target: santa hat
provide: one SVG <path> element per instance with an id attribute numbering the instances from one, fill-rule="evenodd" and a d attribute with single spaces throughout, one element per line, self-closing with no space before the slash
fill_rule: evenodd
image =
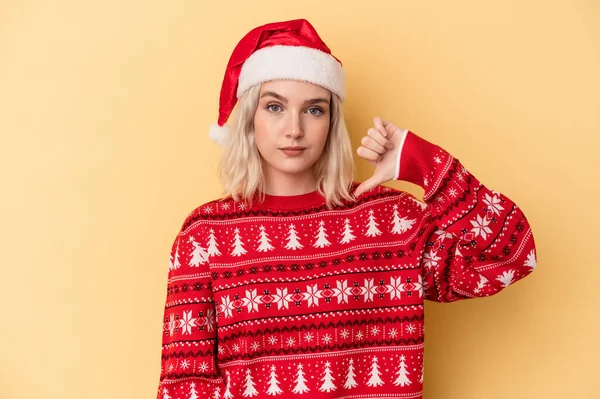
<path id="1" fill-rule="evenodd" d="M 309 82 L 323 87 L 338 95 L 343 102 L 345 95 L 345 74 L 340 61 L 332 55 L 330 50 L 321 39 L 312 25 L 305 18 L 287 21 L 271 23 L 253 29 L 242 38 L 233 51 L 225 72 L 220 94 L 218 121 L 210 129 L 209 137 L 222 147 L 230 130 L 226 123 L 237 101 L 248 88 L 260 83 L 273 80 L 288 79 Z"/>

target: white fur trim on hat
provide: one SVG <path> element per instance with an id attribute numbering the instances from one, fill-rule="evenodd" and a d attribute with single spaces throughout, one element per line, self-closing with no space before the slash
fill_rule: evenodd
<path id="1" fill-rule="evenodd" d="M 216 142 L 219 146 L 224 147 L 231 130 L 228 124 L 222 125 L 224 126 L 219 126 L 218 123 L 213 123 L 209 131 L 209 136 L 212 141 Z"/>
<path id="2" fill-rule="evenodd" d="M 343 102 L 346 93 L 345 86 L 345 74 L 342 65 L 331 55 L 319 50 L 307 47 L 275 45 L 257 50 L 244 62 L 241 70 L 236 94 L 238 99 L 249 88 L 257 84 L 268 81 L 280 79 L 287 79 L 305 81 L 324 87 L 338 95 Z"/>

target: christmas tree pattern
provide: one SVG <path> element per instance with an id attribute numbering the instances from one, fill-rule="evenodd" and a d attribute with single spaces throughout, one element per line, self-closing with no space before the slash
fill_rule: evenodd
<path id="1" fill-rule="evenodd" d="M 397 377 L 395 381 L 394 380 L 394 385 L 403 387 L 411 384 L 411 382 L 407 375 L 411 374 L 406 370 L 405 356 L 403 355 L 400 356 L 400 361 L 399 368 L 396 373 Z"/>
<path id="2" fill-rule="evenodd" d="M 353 233 L 350 223 L 350 219 L 345 217 L 344 222 L 344 226 L 343 235 L 341 240 L 340 243 L 345 244 L 346 244 L 355 239 L 356 237 Z"/>
<path id="3" fill-rule="evenodd" d="M 280 383 L 277 378 L 278 376 L 276 373 L 276 369 L 274 365 L 272 365 L 270 369 L 270 379 L 268 383 L 269 387 L 266 393 L 269 395 L 277 395 L 282 393 L 283 392 L 279 386 Z"/>
<path id="4" fill-rule="evenodd" d="M 425 210 L 425 209 L 427 206 L 428 205 L 424 202 L 417 199 L 413 197 L 409 197 L 411 200 L 421 208 L 421 210 Z"/>
<path id="5" fill-rule="evenodd" d="M 370 378 L 367 383 L 368 386 L 374 387 L 383 385 L 384 383 L 381 379 L 381 373 L 379 370 L 379 368 L 377 356 L 373 356 L 372 361 L 370 374 Z"/>
<path id="6" fill-rule="evenodd" d="M 305 378 L 303 369 L 302 364 L 298 364 L 297 369 L 297 376 L 295 380 L 293 380 L 297 383 L 292 391 L 294 393 L 304 393 L 309 391 L 309 389 L 306 384 L 307 380 Z"/>
<path id="7" fill-rule="evenodd" d="M 378 228 L 378 223 L 376 222 L 373 209 L 370 209 L 369 212 L 368 223 L 367 228 L 368 226 L 367 232 L 364 234 L 367 236 L 374 237 L 382 234 L 382 233 Z"/>
<path id="8" fill-rule="evenodd" d="M 532 272 L 534 270 L 536 266 L 537 260 L 536 261 L 535 251 L 532 249 L 528 254 L 527 260 L 524 262 L 524 266 L 530 267 Z"/>
<path id="9" fill-rule="evenodd" d="M 227 371 L 229 370 L 225 371 L 226 379 L 227 381 L 225 391 L 223 398 L 226 399 L 232 399 L 233 397 L 232 393 L 231 392 L 231 375 L 229 371 Z"/>
<path id="10" fill-rule="evenodd" d="M 295 226 L 294 224 L 290 224 L 289 226 L 289 230 L 287 238 L 288 241 L 285 247 L 285 248 L 290 249 L 299 249 L 303 248 L 303 246 L 299 241 L 297 234 L 295 230 Z"/>
<path id="11" fill-rule="evenodd" d="M 424 361 L 422 364 L 421 370 L 421 374 L 419 379 L 419 383 L 423 384 L 424 380 Z"/>
<path id="12" fill-rule="evenodd" d="M 478 283 L 477 282 L 477 286 L 474 290 L 473 289 L 474 293 L 478 293 L 487 285 L 485 284 L 489 281 L 482 275 L 480 275 L 480 279 Z"/>
<path id="13" fill-rule="evenodd" d="M 209 256 L 217 256 L 221 255 L 221 253 L 218 248 L 218 245 L 214 229 L 211 228 L 209 231 L 209 238 L 207 251 Z"/>
<path id="14" fill-rule="evenodd" d="M 356 376 L 354 370 L 354 361 L 355 360 L 351 359 L 349 361 L 349 365 L 344 385 L 344 388 L 348 389 L 356 387 L 358 384 L 355 379 Z"/>
<path id="15" fill-rule="evenodd" d="M 234 235 L 235 235 L 234 239 L 233 250 L 230 255 L 239 256 L 240 256 L 247 253 L 247 250 L 244 249 L 240 234 L 239 228 L 235 228 L 234 231 Z"/>
<path id="16" fill-rule="evenodd" d="M 265 228 L 262 224 L 259 228 L 260 232 L 259 242 L 259 246 L 257 247 L 257 251 L 261 252 L 265 252 L 274 249 L 274 246 L 269 242 L 271 241 L 267 235 Z"/>
<path id="17" fill-rule="evenodd" d="M 501 274 L 503 275 L 499 275 L 496 280 L 500 281 L 502 284 L 503 288 L 505 288 L 509 286 L 514 280 L 515 274 L 514 276 L 515 272 L 513 269 L 509 269 L 511 270 L 505 271 Z"/>
<path id="18" fill-rule="evenodd" d="M 198 393 L 196 390 L 196 386 L 194 382 L 193 381 L 190 385 L 190 388 L 189 395 L 188 399 L 198 399 Z"/>
<path id="19" fill-rule="evenodd" d="M 322 219 L 319 223 L 319 227 L 317 235 L 315 236 L 316 240 L 314 244 L 312 245 L 316 248 L 323 248 L 332 244 L 330 242 L 327 238 L 327 234 L 325 230 L 324 223 L 325 223 Z"/>
<path id="20" fill-rule="evenodd" d="M 181 265 L 180 266 L 179 255 L 179 241 L 178 241 L 176 246 L 176 250 L 174 255 L 172 255 L 170 259 L 169 270 L 174 270 L 178 269 Z"/>
<path id="21" fill-rule="evenodd" d="M 323 383 L 319 389 L 320 391 L 325 392 L 330 392 L 337 389 L 333 382 L 334 378 L 330 367 L 331 365 L 329 361 L 328 360 L 325 364 L 324 374 L 321 380 Z"/>
<path id="22" fill-rule="evenodd" d="M 167 388 L 163 388 L 162 394 L 163 392 L 163 394 L 161 399 L 172 399 L 172 398 L 169 394 Z"/>
<path id="23" fill-rule="evenodd" d="M 394 203 L 393 210 L 394 208 L 393 217 L 393 222 L 392 220 L 393 226 L 391 232 L 397 234 L 403 233 L 412 227 L 416 220 L 417 219 L 408 219 L 404 217 L 400 218 L 398 210 L 398 205 Z"/>
<path id="24" fill-rule="evenodd" d="M 194 251 L 192 253 L 192 257 L 189 263 L 190 267 L 197 267 L 201 264 L 204 264 L 208 262 L 208 253 L 199 243 L 195 241 L 193 237 L 190 237 L 190 241 L 194 247 Z"/>
<path id="25" fill-rule="evenodd" d="M 246 369 L 245 386 L 245 390 L 242 395 L 245 397 L 250 397 L 258 395 L 258 391 L 254 388 L 255 384 L 252 377 L 250 369 Z"/>

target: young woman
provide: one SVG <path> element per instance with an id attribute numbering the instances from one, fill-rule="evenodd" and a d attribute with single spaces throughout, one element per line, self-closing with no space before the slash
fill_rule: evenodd
<path id="1" fill-rule="evenodd" d="M 188 215 L 172 246 L 165 311 L 161 374 L 157 398 L 360 398 L 421 398 L 423 389 L 424 299 L 443 302 L 493 295 L 532 272 L 537 264 L 532 230 L 521 210 L 506 196 L 484 186 L 452 155 L 414 133 L 376 117 L 356 153 L 376 167 L 373 177 L 361 183 L 355 182 L 351 147 L 341 105 L 345 95 L 344 69 L 306 19 L 262 25 L 245 35 L 233 51 L 221 89 L 219 122 L 212 127 L 211 138 L 224 147 L 220 173 L 226 196 L 201 205 Z M 405 192 L 381 185 L 390 180 L 406 180 L 424 188 L 423 202 Z M 238 100 L 235 122 L 229 127 L 224 125 Z"/>

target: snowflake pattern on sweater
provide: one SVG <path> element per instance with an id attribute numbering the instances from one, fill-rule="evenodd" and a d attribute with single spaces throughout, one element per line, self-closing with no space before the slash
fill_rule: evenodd
<path id="1" fill-rule="evenodd" d="M 424 299 L 446 302 L 493 295 L 531 273 L 536 267 L 537 258 L 531 229 L 522 211 L 507 196 L 485 187 L 445 150 L 408 131 L 400 156 L 397 179 L 413 182 L 426 190 L 422 201 L 407 193 L 381 185 L 363 194 L 356 200 L 327 210 L 322 196 L 317 192 L 285 197 L 267 196 L 266 201 L 249 205 L 228 198 L 205 203 L 189 214 L 173 244 L 169 265 L 160 378 L 157 399 L 309 397 L 313 399 L 354 398 L 422 398 L 424 375 Z"/>

